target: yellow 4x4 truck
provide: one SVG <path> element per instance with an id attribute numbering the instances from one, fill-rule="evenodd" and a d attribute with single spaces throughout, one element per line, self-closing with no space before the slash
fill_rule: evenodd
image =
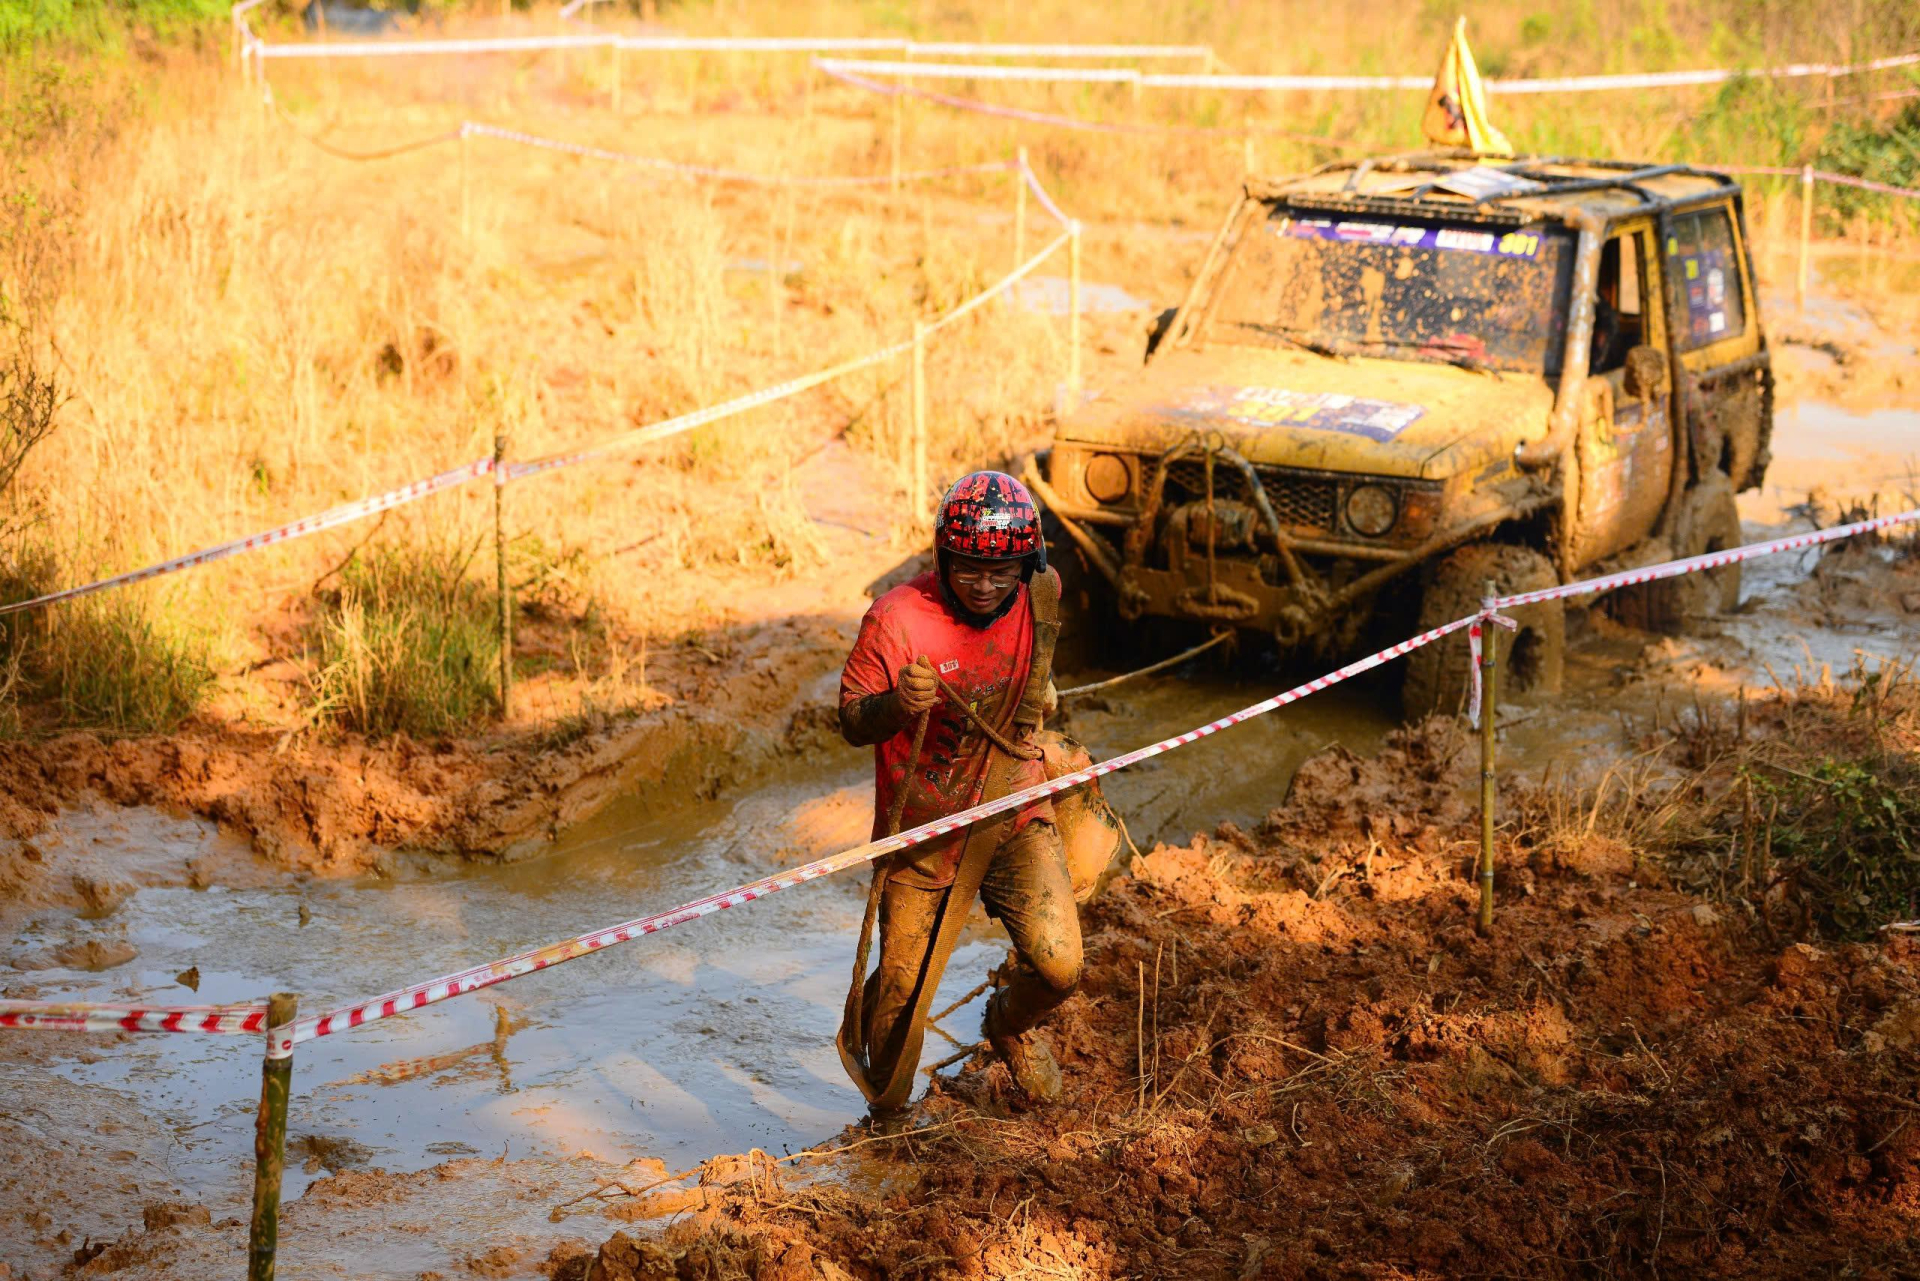
<path id="1" fill-rule="evenodd" d="M 1682 165 L 1425 153 L 1340 163 L 1288 180 L 1251 180 L 1211 246 L 1184 302 L 1156 331 L 1141 375 L 1083 405 L 1059 425 L 1050 450 L 1026 466 L 1082 609 L 1131 621 L 1154 616 L 1267 632 L 1285 649 L 1351 653 L 1374 620 L 1400 627 L 1436 625 L 1472 612 L 1490 579 L 1502 595 L 1739 544 L 1735 492 L 1763 482 L 1774 395 L 1738 185 L 1722 175 Z M 1609 606 L 1637 625 L 1668 631 L 1739 600 L 1739 567 L 1617 591 Z M 1515 611 L 1520 631 L 1501 635 L 1504 689 L 1555 693 L 1563 670 L 1564 610 L 1555 602 Z M 1409 656 L 1403 701 L 1410 716 L 1458 708 L 1467 680 L 1464 640 L 1457 636 Z"/>

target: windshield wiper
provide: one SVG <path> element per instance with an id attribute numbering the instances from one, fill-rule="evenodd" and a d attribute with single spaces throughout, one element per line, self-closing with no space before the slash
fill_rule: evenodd
<path id="1" fill-rule="evenodd" d="M 1239 325 L 1265 335 L 1276 337 L 1294 347 L 1324 357 L 1346 361 L 1351 359 L 1351 353 L 1340 349 L 1320 339 L 1299 336 L 1309 331 L 1282 326 L 1240 320 Z"/>
<path id="2" fill-rule="evenodd" d="M 1441 363 L 1472 372 L 1498 377 L 1498 371 L 1478 358 L 1460 350 L 1429 341 L 1397 340 L 1382 339 L 1370 342 L 1366 345 L 1400 349 L 1412 349 L 1437 357 Z"/>

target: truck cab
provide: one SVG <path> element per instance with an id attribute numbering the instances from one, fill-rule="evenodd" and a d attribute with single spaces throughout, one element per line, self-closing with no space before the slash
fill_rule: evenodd
<path id="1" fill-rule="evenodd" d="M 1064 418 L 1043 463 L 1027 468 L 1086 606 L 1128 621 L 1155 616 L 1267 633 L 1284 649 L 1350 652 L 1372 616 L 1417 594 L 1419 621 L 1433 625 L 1473 612 L 1489 578 L 1503 594 L 1738 543 L 1733 495 L 1765 477 L 1773 388 L 1738 185 L 1722 175 L 1681 165 L 1424 153 L 1335 164 L 1295 178 L 1248 181 L 1141 373 Z M 1669 629 L 1738 598 L 1737 566 L 1710 578 L 1625 588 L 1613 607 L 1639 625 Z M 1510 654 L 1509 688 L 1549 692 L 1558 687 L 1564 627 L 1558 606 L 1530 607 Z M 1408 712 L 1448 710 L 1464 690 L 1465 656 L 1443 643 L 1409 657 Z"/>

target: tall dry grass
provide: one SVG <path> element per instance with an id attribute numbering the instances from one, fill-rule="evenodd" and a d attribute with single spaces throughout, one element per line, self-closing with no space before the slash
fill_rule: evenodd
<path id="1" fill-rule="evenodd" d="M 629 152 L 784 174 L 884 172 L 890 126 L 886 101 L 808 78 L 802 58 L 627 55 L 620 113 L 609 110 L 611 59 L 597 52 L 272 65 L 277 110 L 263 110 L 208 44 L 140 45 L 140 59 L 81 58 L 42 48 L 1 62 L 0 107 L 18 180 L 0 214 L 7 341 L 54 373 L 67 400 L 7 497 L 33 517 L 3 553 L 73 583 L 263 527 L 485 455 L 503 431 L 518 458 L 575 446 L 874 349 L 979 289 L 1011 265 L 1010 186 L 1001 176 L 960 178 L 901 193 L 767 190 L 688 181 L 478 138 L 367 162 L 322 149 L 379 150 L 477 119 Z M 721 597 L 750 608 L 753 584 L 817 567 L 825 552 L 794 474 L 812 450 L 843 433 L 891 515 L 891 539 L 911 543 L 904 360 L 672 441 L 512 487 L 507 504 L 517 556 L 535 578 L 567 565 L 561 619 L 594 616 L 628 642 L 693 623 Z M 1326 160 L 1335 149 L 1273 136 L 1267 126 L 1387 147 L 1415 143 L 1421 95 L 1130 95 L 1107 87 L 987 87 L 996 100 L 1114 121 L 1219 126 L 1219 132 L 1127 137 L 1036 129 L 913 102 L 903 115 L 907 167 L 1005 160 L 1022 144 L 1068 209 L 1090 219 L 1087 273 L 1170 302 L 1244 169 L 1246 124 L 1259 167 L 1286 170 Z M 676 6 L 664 16 L 684 31 L 903 33 L 932 37 L 1202 41 L 1237 69 L 1419 71 L 1437 59 L 1453 10 L 1431 5 L 1171 7 L 1130 0 L 1104 7 L 988 2 L 939 8 Z M 1920 41 L 1910 7 L 1866 3 L 1843 25 L 1796 5 L 1712 1 L 1682 7 L 1597 1 L 1553 13 L 1510 2 L 1475 7 L 1473 39 L 1489 74 L 1534 74 L 1868 55 Z M 317 582 L 349 556 L 471 543 L 488 528 L 490 495 L 478 485 L 391 513 L 370 537 L 365 523 L 134 589 L 139 617 L 192 619 L 227 712 L 297 724 L 311 712 L 312 679 L 264 696 L 239 675 L 274 658 L 301 659 Z M 1631 99 L 1502 100 L 1500 120 L 1523 144 L 1545 150 L 1770 161 L 1823 118 L 1805 85 Z M 934 479 L 1014 450 L 1044 432 L 1065 359 L 1058 318 L 996 306 L 944 335 L 929 359 Z M 1762 197 L 1756 224 L 1770 237 L 1791 217 L 1787 197 Z M 512 20 L 516 31 L 557 26 L 544 8 Z M 489 7 L 450 29 L 490 30 Z M 1042 244 L 1049 227 L 1034 208 L 1028 245 Z M 463 148 L 471 228 L 460 226 Z"/>

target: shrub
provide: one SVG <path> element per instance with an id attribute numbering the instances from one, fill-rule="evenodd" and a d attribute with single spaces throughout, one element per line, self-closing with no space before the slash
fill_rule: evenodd
<path id="1" fill-rule="evenodd" d="M 470 724 L 494 708 L 499 655 L 496 601 L 487 589 L 467 575 L 472 554 L 449 550 L 387 549 L 354 557 L 342 571 L 340 588 L 324 602 L 312 629 L 318 652 L 315 717 L 377 738 L 398 733 L 438 738 Z"/>
<path id="2" fill-rule="evenodd" d="M 112 592 L 53 607 L 44 617 L 12 634 L 21 642 L 13 657 L 21 683 L 40 700 L 55 706 L 62 724 L 126 732 L 164 732 L 175 728 L 196 711 L 215 680 L 207 636 L 167 615 L 150 614 L 145 597 L 137 593 Z"/>

